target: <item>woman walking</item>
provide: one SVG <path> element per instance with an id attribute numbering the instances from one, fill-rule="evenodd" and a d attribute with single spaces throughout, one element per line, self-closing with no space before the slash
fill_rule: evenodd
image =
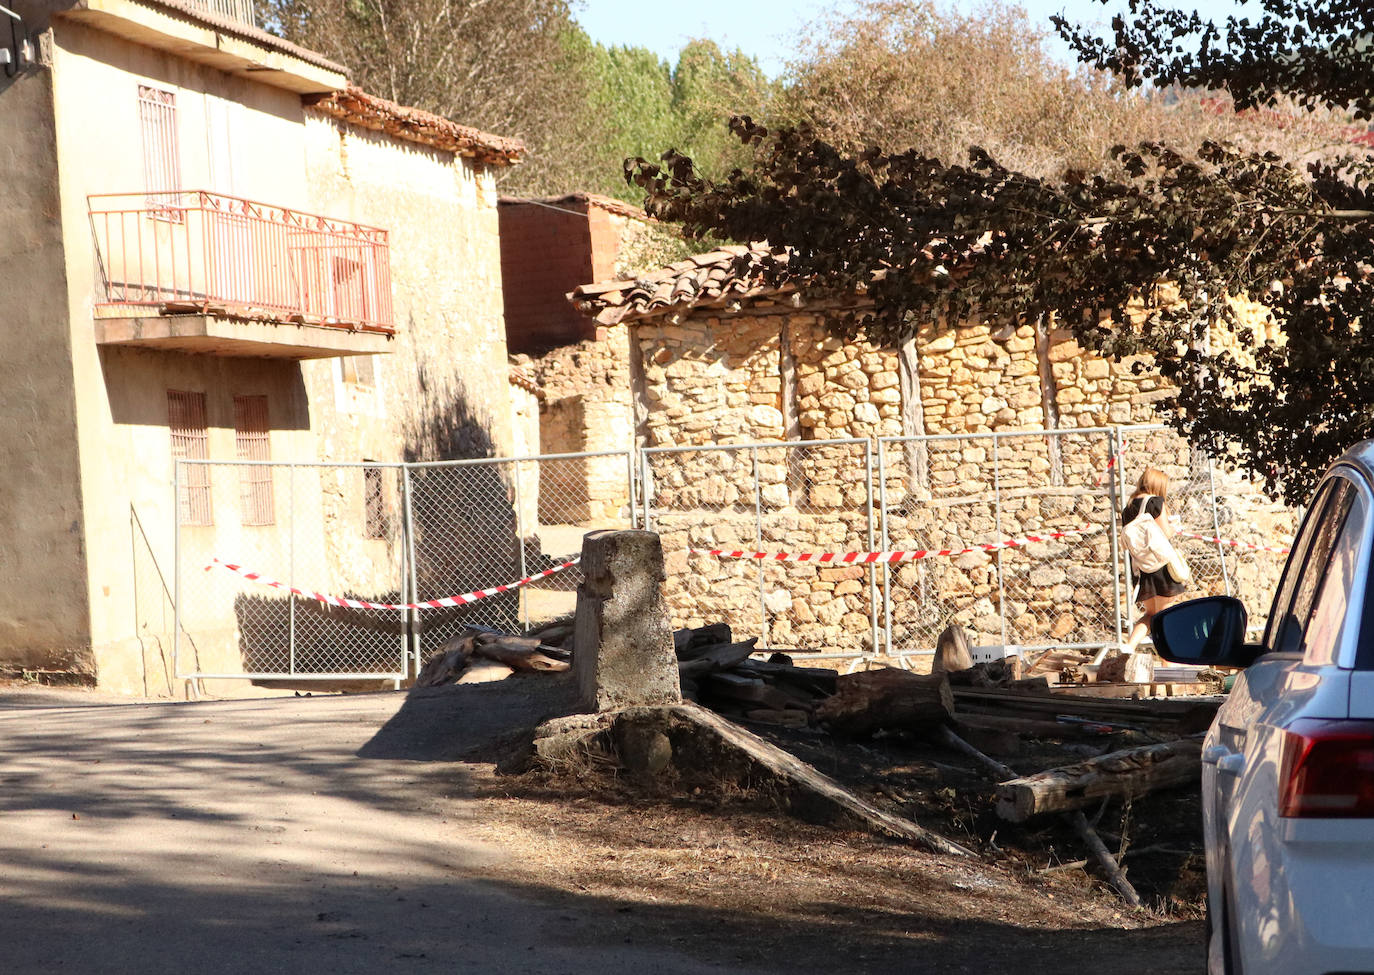
<path id="1" fill-rule="evenodd" d="M 1140 475 L 1134 492 L 1122 512 L 1123 537 L 1132 558 L 1132 583 L 1136 590 L 1136 603 L 1142 611 L 1122 649 L 1132 654 L 1147 634 L 1154 616 L 1186 590 L 1186 568 L 1172 546 L 1173 529 L 1167 517 L 1165 500 L 1168 490 L 1168 478 L 1161 470 L 1147 467 Z"/>

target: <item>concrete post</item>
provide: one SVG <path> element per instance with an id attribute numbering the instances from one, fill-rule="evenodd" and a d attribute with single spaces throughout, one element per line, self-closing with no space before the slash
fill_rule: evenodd
<path id="1" fill-rule="evenodd" d="M 581 705 L 586 711 L 604 711 L 633 706 L 678 703 L 682 700 L 671 629 L 660 589 L 665 577 L 661 541 L 655 532 L 604 530 L 584 535 L 581 564 L 585 579 L 578 590 L 573 667 Z"/>

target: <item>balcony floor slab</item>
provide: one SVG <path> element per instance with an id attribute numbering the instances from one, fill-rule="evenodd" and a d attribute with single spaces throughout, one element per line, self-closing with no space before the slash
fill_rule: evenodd
<path id="1" fill-rule="evenodd" d="M 356 331 L 330 326 L 240 320 L 211 315 L 137 316 L 95 319 L 95 337 L 98 345 L 148 348 L 185 353 L 240 357 L 306 359 L 390 353 L 392 349 L 392 337 L 383 333 Z"/>

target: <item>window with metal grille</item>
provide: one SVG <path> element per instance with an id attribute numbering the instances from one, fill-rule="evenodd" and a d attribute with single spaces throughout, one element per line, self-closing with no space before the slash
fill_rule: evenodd
<path id="1" fill-rule="evenodd" d="M 365 529 L 365 537 L 371 539 L 389 539 L 391 530 L 390 517 L 386 503 L 384 473 L 384 468 L 366 466 L 363 470 L 364 480 Z"/>
<path id="2" fill-rule="evenodd" d="M 169 218 L 179 218 L 180 210 L 174 209 L 177 199 L 170 194 L 180 190 L 179 153 L 177 134 L 175 93 L 146 86 L 138 86 L 138 104 L 143 153 L 145 190 L 148 194 L 147 203 Z"/>
<path id="3" fill-rule="evenodd" d="M 208 460 L 208 430 L 206 418 L 206 397 L 205 393 L 168 390 L 169 425 L 173 460 Z M 186 525 L 212 525 L 210 469 L 204 464 L 180 464 L 180 490 L 178 499 L 180 523 Z"/>
<path id="4" fill-rule="evenodd" d="M 267 401 L 266 395 L 234 396 L 235 423 L 237 455 L 241 461 L 270 461 L 270 446 Z M 253 464 L 240 467 L 241 523 L 247 526 L 274 525 L 274 506 L 272 468 L 266 465 Z"/>

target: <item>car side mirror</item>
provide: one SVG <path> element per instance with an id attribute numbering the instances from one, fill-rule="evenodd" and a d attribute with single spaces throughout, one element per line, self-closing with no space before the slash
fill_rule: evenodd
<path id="1" fill-rule="evenodd" d="M 1240 667 L 1248 666 L 1255 658 L 1256 648 L 1244 645 L 1248 614 L 1239 599 L 1226 596 L 1211 596 L 1184 602 L 1164 609 L 1153 617 L 1151 633 L 1156 652 L 1167 661 L 1184 665 Z"/>

